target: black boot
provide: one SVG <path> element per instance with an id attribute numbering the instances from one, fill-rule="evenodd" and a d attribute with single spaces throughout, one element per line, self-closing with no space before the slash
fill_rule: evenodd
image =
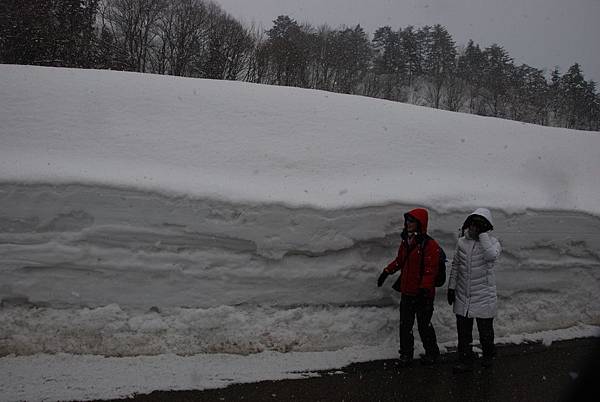
<path id="1" fill-rule="evenodd" d="M 399 358 L 398 363 L 400 367 L 409 367 L 412 365 L 413 357 L 409 355 L 403 355 L 401 354 Z"/>

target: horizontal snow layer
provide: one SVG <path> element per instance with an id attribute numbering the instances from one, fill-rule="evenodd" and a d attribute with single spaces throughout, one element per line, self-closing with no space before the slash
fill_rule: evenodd
<path id="1" fill-rule="evenodd" d="M 508 210 L 536 209 L 578 210 L 599 215 L 598 189 L 600 184 L 600 134 L 534 125 L 444 111 L 369 98 L 293 88 L 118 72 L 0 65 L 0 182 L 92 183 L 239 202 L 305 205 L 330 209 L 398 203 L 427 204 L 440 211 L 485 206 Z"/>
<path id="2" fill-rule="evenodd" d="M 0 190 L 0 316 L 0 355 L 64 352 L 115 356 L 214 353 L 252 353 L 264 351 L 322 351 L 362 345 L 395 344 L 398 324 L 397 295 L 390 288 L 393 278 L 381 289 L 374 284 L 380 271 L 396 254 L 403 213 L 411 206 L 398 204 L 341 209 L 294 208 L 281 205 L 229 203 L 90 185 L 1 185 Z M 496 231 L 505 251 L 496 271 L 500 302 L 496 329 L 499 337 L 581 324 L 600 324 L 600 302 L 597 297 L 600 274 L 600 218 L 579 212 L 525 210 L 518 213 L 495 209 Z M 469 210 L 439 211 L 431 210 L 430 231 L 452 257 L 458 229 Z M 434 321 L 441 343 L 455 339 L 454 317 L 442 291 L 438 295 Z"/>

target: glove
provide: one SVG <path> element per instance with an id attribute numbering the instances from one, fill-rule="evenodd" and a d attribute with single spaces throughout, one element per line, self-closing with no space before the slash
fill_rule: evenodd
<path id="1" fill-rule="evenodd" d="M 450 306 L 451 305 L 455 302 L 455 290 L 453 289 L 448 289 L 447 295 L 447 299 Z"/>
<path id="2" fill-rule="evenodd" d="M 377 281 L 377 286 L 380 287 L 381 287 L 389 275 L 386 271 L 383 271 L 380 275 Z"/>

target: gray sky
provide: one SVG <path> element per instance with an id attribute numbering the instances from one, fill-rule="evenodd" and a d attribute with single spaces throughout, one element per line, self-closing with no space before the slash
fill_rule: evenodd
<path id="1" fill-rule="evenodd" d="M 504 47 L 518 64 L 525 63 L 533 67 L 550 70 L 557 64 L 563 73 L 576 61 L 582 66 L 586 79 L 600 82 L 600 0 L 215 0 L 226 11 L 246 24 L 261 24 L 266 30 L 272 26 L 272 21 L 279 15 L 286 14 L 301 23 L 308 22 L 315 27 L 326 23 L 334 28 L 344 25 L 351 26 L 359 24 L 370 34 L 380 26 L 389 25 L 395 29 L 409 25 L 418 26 L 440 24 L 447 27 L 458 45 L 465 45 L 471 38 L 483 48 L 495 43 Z"/>

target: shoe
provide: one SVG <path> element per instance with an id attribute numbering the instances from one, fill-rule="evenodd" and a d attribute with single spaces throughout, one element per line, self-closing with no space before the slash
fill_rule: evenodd
<path id="1" fill-rule="evenodd" d="M 398 362 L 400 367 L 410 367 L 412 364 L 413 359 L 411 356 L 401 355 L 400 356 Z"/>
<path id="2" fill-rule="evenodd" d="M 439 355 L 429 354 L 425 354 L 421 355 L 421 364 L 426 366 L 430 366 L 433 365 L 438 362 L 439 359 Z"/>
<path id="3" fill-rule="evenodd" d="M 453 367 L 453 372 L 456 373 L 464 373 L 473 371 L 473 361 L 461 361 Z"/>

